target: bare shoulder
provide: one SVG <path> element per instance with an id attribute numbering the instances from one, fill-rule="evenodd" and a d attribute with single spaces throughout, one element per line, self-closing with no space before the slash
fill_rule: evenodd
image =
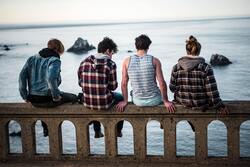
<path id="1" fill-rule="evenodd" d="M 161 66 L 161 63 L 159 59 L 155 57 L 153 57 L 153 65 L 157 67 L 157 66 Z"/>
<path id="2" fill-rule="evenodd" d="M 123 66 L 128 67 L 128 65 L 130 61 L 130 55 L 129 57 L 125 58 L 123 62 Z"/>

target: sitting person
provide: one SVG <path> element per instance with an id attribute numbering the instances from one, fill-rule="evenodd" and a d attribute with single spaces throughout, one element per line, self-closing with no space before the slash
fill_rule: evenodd
<path id="1" fill-rule="evenodd" d="M 137 50 L 136 54 L 129 57 L 124 60 L 122 68 L 122 92 L 124 100 L 117 105 L 118 110 L 123 111 L 128 103 L 128 92 L 127 88 L 129 79 L 131 80 L 132 94 L 132 100 L 135 105 L 140 106 L 153 106 L 161 104 L 163 102 L 166 108 L 170 113 L 175 112 L 175 108 L 173 104 L 168 100 L 166 83 L 163 76 L 162 71 L 160 60 L 148 54 L 147 54 L 151 41 L 149 37 L 145 35 L 141 35 L 135 39 L 135 45 Z M 159 86 L 158 88 L 156 80 L 158 80 Z"/>
<path id="2" fill-rule="evenodd" d="M 117 52 L 117 46 L 111 38 L 105 37 L 98 45 L 98 53 L 94 55 L 91 55 L 81 62 L 78 72 L 79 85 L 82 89 L 83 92 L 82 97 L 83 104 L 88 108 L 97 110 L 108 109 L 118 102 L 124 100 L 121 94 L 113 92 L 118 86 L 117 79 L 116 64 L 111 60 L 113 54 Z M 101 127 L 100 122 L 96 121 L 91 121 L 94 125 L 95 134 L 95 138 L 104 137 L 101 131 Z M 123 121 L 119 121 L 117 125 L 117 136 L 122 138 Z"/>
<path id="3" fill-rule="evenodd" d="M 61 62 L 60 57 L 64 51 L 64 47 L 60 40 L 54 39 L 48 40 L 47 48 L 42 49 L 39 53 L 33 56 L 29 57 L 22 69 L 19 76 L 19 89 L 21 96 L 26 102 L 31 104 L 36 107 L 54 107 L 60 105 L 64 103 L 71 102 L 73 103 L 77 101 L 77 96 L 73 94 L 60 91 L 58 88 L 61 82 L 61 78 L 60 74 L 61 68 Z M 47 136 L 48 130 L 46 124 L 42 124 L 44 128 L 44 136 Z"/>
<path id="4" fill-rule="evenodd" d="M 200 109 L 204 111 L 210 107 L 215 107 L 220 113 L 224 114 L 229 113 L 227 109 L 220 98 L 219 93 L 213 71 L 212 67 L 206 63 L 204 58 L 199 57 L 201 49 L 201 45 L 194 36 L 190 36 L 186 43 L 186 49 L 187 55 L 179 59 L 177 64 L 173 68 L 171 76 L 170 85 L 169 84 L 170 89 L 174 94 L 174 101 L 184 106 L 189 107 L 195 109 Z"/>

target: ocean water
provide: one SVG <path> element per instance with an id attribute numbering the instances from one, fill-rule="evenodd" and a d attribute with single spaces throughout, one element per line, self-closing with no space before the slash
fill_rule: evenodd
<path id="1" fill-rule="evenodd" d="M 172 67 L 180 57 L 185 56 L 185 41 L 190 35 L 194 35 L 200 42 L 202 46 L 201 55 L 208 63 L 212 54 L 218 53 L 226 56 L 234 63 L 225 67 L 215 67 L 214 71 L 221 97 L 224 100 L 250 100 L 250 70 L 249 66 L 250 60 L 250 18 L 240 18 L 238 19 L 225 19 L 203 20 L 160 22 L 107 25 L 101 25 L 70 27 L 23 29 L 0 30 L 0 44 L 15 44 L 10 51 L 5 51 L 0 48 L 0 102 L 23 102 L 18 91 L 18 75 L 27 58 L 38 52 L 41 48 L 45 47 L 48 40 L 52 38 L 59 38 L 64 44 L 66 49 L 73 45 L 74 41 L 79 37 L 86 39 L 92 44 L 96 46 L 103 37 L 107 36 L 113 39 L 118 45 L 119 52 L 112 57 L 118 68 L 118 81 L 121 82 L 121 69 L 122 61 L 128 56 L 132 54 L 127 52 L 129 50 L 135 51 L 134 42 L 135 37 L 141 34 L 146 34 L 152 39 L 152 44 L 148 53 L 160 59 L 162 63 L 163 74 L 167 83 L 169 82 Z M 77 70 L 81 61 L 89 55 L 97 53 L 95 49 L 85 54 L 79 55 L 71 53 L 65 52 L 61 58 L 62 62 L 62 69 L 61 73 L 63 81 L 60 87 L 61 90 L 78 94 L 81 90 L 77 82 Z M 208 128 L 208 137 L 209 155 L 223 156 L 227 155 L 227 134 L 225 126 L 221 121 L 214 121 Z M 194 155 L 194 134 L 185 120 L 177 124 L 177 155 Z M 159 122 L 153 121 L 147 125 L 147 153 L 154 155 L 163 155 L 163 133 L 159 126 Z M 123 133 L 123 137 L 118 139 L 118 154 L 133 154 L 133 132 L 131 124 L 125 121 Z M 64 153 L 76 153 L 75 132 L 71 130 L 73 126 L 70 122 L 65 121 L 63 125 L 63 147 Z M 241 156 L 250 156 L 250 120 L 241 125 Z M 49 151 L 48 137 L 43 137 L 39 120 L 36 125 L 37 149 L 37 153 L 45 153 Z M 105 154 L 104 138 L 98 139 L 94 139 L 93 129 L 90 125 L 90 133 L 91 153 Z M 20 144 L 22 140 L 18 137 L 10 137 L 11 147 L 11 152 L 22 152 Z M 10 131 L 17 131 L 21 127 L 14 123 L 10 127 Z M 169 99 L 173 99 L 172 93 L 168 91 Z M 117 92 L 121 91 L 119 86 Z"/>

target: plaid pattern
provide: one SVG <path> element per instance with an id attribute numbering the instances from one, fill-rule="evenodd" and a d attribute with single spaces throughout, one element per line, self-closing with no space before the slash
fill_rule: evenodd
<path id="1" fill-rule="evenodd" d="M 90 56 L 84 60 L 80 65 L 78 72 L 79 86 L 82 87 L 83 95 L 83 104 L 87 107 L 93 109 L 108 109 L 112 104 L 114 99 L 111 91 L 112 91 L 116 89 L 118 85 L 117 80 L 116 68 L 116 64 L 109 58 L 96 59 L 95 56 Z"/>
<path id="2" fill-rule="evenodd" d="M 173 68 L 171 76 L 170 85 L 169 84 L 170 90 L 174 93 L 174 97 L 175 101 L 187 107 L 190 107 L 196 109 L 206 109 L 209 107 L 213 107 L 217 108 L 222 107 L 224 106 L 220 98 L 216 82 L 214 75 L 213 70 L 210 65 L 209 65 L 205 63 L 199 63 L 195 68 L 190 71 L 186 71 L 178 64 L 176 64 Z"/>

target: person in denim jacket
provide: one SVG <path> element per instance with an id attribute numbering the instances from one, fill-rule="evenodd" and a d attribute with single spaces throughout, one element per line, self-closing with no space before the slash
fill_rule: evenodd
<path id="1" fill-rule="evenodd" d="M 33 56 L 29 57 L 22 69 L 19 76 L 19 89 L 21 97 L 28 103 L 30 103 L 36 107 L 54 107 L 62 104 L 67 102 L 71 102 L 73 103 L 77 101 L 77 96 L 73 94 L 60 91 L 58 88 L 61 82 L 61 78 L 60 74 L 61 68 L 61 64 L 60 55 L 62 55 L 64 51 L 64 47 L 60 40 L 54 39 L 48 40 L 47 48 L 42 49 L 39 53 Z"/>

